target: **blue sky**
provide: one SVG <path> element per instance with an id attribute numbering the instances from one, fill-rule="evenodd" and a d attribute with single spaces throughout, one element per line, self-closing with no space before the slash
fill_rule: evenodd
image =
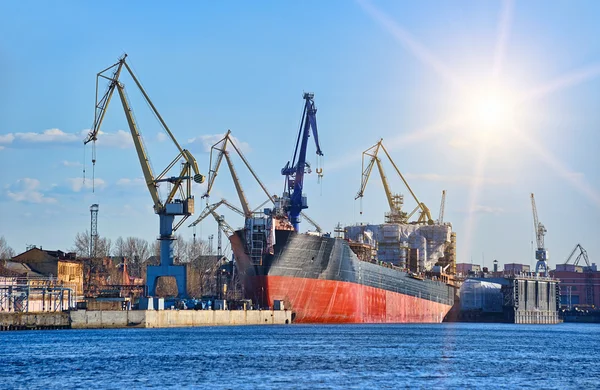
<path id="1" fill-rule="evenodd" d="M 535 193 L 539 216 L 548 230 L 546 241 L 552 264 L 563 262 L 577 242 L 583 244 L 593 261 L 600 253 L 597 222 L 600 218 L 599 132 L 600 50 L 597 1 L 534 1 L 446 1 L 183 2 L 159 5 L 148 2 L 104 2 L 100 4 L 67 1 L 54 4 L 43 2 L 3 2 L 0 6 L 0 232 L 18 254 L 29 244 L 64 250 L 72 247 L 76 233 L 89 229 L 89 205 L 100 203 L 99 232 L 104 237 L 134 236 L 152 240 L 158 235 L 158 218 L 152 213 L 150 196 L 140 180 L 142 175 L 118 99 L 109 108 L 97 150 L 95 193 L 89 187 L 91 148 L 84 153 L 82 141 L 92 123 L 96 73 L 115 62 L 126 51 L 129 62 L 178 140 L 194 154 L 203 172 L 209 171 L 209 146 L 230 128 L 256 171 L 273 193 L 280 193 L 284 183 L 279 171 L 291 157 L 302 107 L 302 91 L 314 91 L 321 146 L 324 153 L 324 178 L 320 184 L 314 174 L 306 177 L 305 187 L 310 207 L 307 213 L 329 232 L 338 223 L 381 222 L 388 204 L 375 171 L 361 204 L 354 200 L 361 179 L 361 152 L 381 138 L 415 192 L 437 218 L 442 190 L 447 190 L 445 218 L 457 231 L 459 262 L 533 263 L 533 226 L 529 193 Z M 124 80 L 155 171 L 161 170 L 177 155 L 129 79 Z M 492 90 L 510 111 L 510 122 L 481 123 L 478 112 Z M 256 207 L 264 198 L 238 159 L 235 163 L 251 203 Z M 224 169 L 210 198 L 236 200 L 233 183 Z M 386 168 L 393 191 L 404 193 L 408 212 L 416 205 L 388 164 Z M 208 219 L 196 228 L 200 238 L 216 232 L 215 223 Z M 224 210 L 224 215 L 233 227 L 243 225 L 240 219 Z M 314 145 L 309 146 L 309 161 L 315 163 Z M 179 233 L 191 238 L 192 229 L 180 228 Z M 82 182 L 84 162 L 89 179 Z M 196 187 L 199 213 L 201 191 Z"/>

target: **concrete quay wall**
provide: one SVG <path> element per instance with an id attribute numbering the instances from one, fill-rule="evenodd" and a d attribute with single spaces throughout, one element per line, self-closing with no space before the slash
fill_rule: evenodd
<path id="1" fill-rule="evenodd" d="M 91 311 L 79 310 L 70 312 L 71 327 L 75 329 L 110 328 L 121 328 L 128 327 L 151 328 L 186 327 L 226 325 L 247 325 L 288 324 L 292 322 L 292 313 L 288 311 L 254 310 L 198 310 L 162 310 L 103 311 Z"/>
<path id="2" fill-rule="evenodd" d="M 9 312 L 5 313 L 0 313 L 0 330 L 17 330 L 40 329 L 63 329 L 70 328 L 70 323 L 69 314 L 65 312 Z"/>

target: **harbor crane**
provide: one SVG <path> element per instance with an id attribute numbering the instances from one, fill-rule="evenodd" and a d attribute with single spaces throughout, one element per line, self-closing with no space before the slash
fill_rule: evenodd
<path id="1" fill-rule="evenodd" d="M 317 109 L 314 102 L 314 93 L 304 93 L 303 98 L 305 101 L 301 123 L 292 160 L 287 162 L 285 166 L 281 169 L 281 174 L 285 176 L 284 192 L 282 198 L 283 209 L 288 213 L 289 220 L 296 232 L 299 232 L 300 215 L 303 209 L 308 208 L 307 200 L 306 196 L 302 193 L 303 189 L 304 175 L 311 172 L 310 164 L 306 160 L 307 145 L 311 127 L 315 143 L 317 156 L 323 156 L 319 143 L 316 117 Z M 317 167 L 316 174 L 322 175 L 322 168 Z"/>
<path id="2" fill-rule="evenodd" d="M 580 253 L 578 254 L 573 262 L 573 265 L 578 266 L 579 262 L 583 258 L 585 262 L 587 267 L 591 267 L 588 256 L 587 251 L 578 243 L 574 248 L 569 256 L 565 262 L 565 264 L 569 264 L 569 263 L 579 248 Z"/>
<path id="3" fill-rule="evenodd" d="M 100 133 L 101 126 L 113 94 L 117 90 L 124 110 L 147 188 L 153 201 L 154 212 L 159 215 L 160 266 L 147 266 L 147 277 L 148 295 L 155 295 L 155 289 L 158 278 L 164 276 L 171 276 L 176 278 L 179 297 L 186 297 L 186 277 L 185 266 L 174 266 L 173 242 L 175 238 L 173 234 L 194 211 L 194 198 L 192 194 L 192 182 L 203 183 L 205 178 L 199 171 L 196 160 L 188 150 L 182 148 L 150 99 L 148 95 L 126 61 L 126 53 L 116 63 L 98 73 L 96 79 L 96 99 L 94 123 L 83 144 L 93 143 L 93 150 L 92 163 L 96 163 L 95 143 Z M 169 165 L 158 175 L 154 175 L 145 146 L 125 90 L 125 86 L 119 79 L 124 68 L 130 75 L 154 114 L 179 152 Z M 160 183 L 169 183 L 171 187 L 165 200 L 161 199 L 159 188 Z M 104 94 L 99 99 L 98 86 L 100 79 L 108 80 L 108 85 Z M 183 160 L 180 172 L 175 176 L 166 176 L 179 160 Z M 176 216 L 183 217 L 174 225 Z M 175 198 L 178 194 L 181 198 Z"/>
<path id="4" fill-rule="evenodd" d="M 223 138 L 214 144 L 211 148 L 210 159 L 211 163 L 210 165 L 207 183 L 207 189 L 205 193 L 202 197 L 208 200 L 216 179 L 218 175 L 222 160 L 225 158 L 243 211 L 237 213 L 249 218 L 254 213 L 261 209 L 264 205 L 270 202 L 274 204 L 276 200 L 258 176 L 241 150 L 236 144 L 230 130 L 228 130 Z M 230 155 L 232 151 L 238 155 L 248 170 L 259 185 L 268 199 L 252 210 L 243 190 L 240 180 Z M 316 222 L 303 212 L 300 214 L 314 227 L 317 232 L 322 232 L 321 228 Z M 218 202 L 213 205 L 222 204 L 231 208 L 231 203 L 226 203 Z M 200 216 L 190 227 L 194 226 L 201 220 Z M 231 146 L 233 150 L 227 148 Z"/>
<path id="5" fill-rule="evenodd" d="M 362 154 L 362 171 L 361 186 L 354 200 L 364 197 L 364 193 L 374 165 L 377 165 L 390 209 L 385 215 L 385 223 L 407 223 L 410 218 L 419 210 L 421 210 L 417 223 L 427 224 L 431 225 L 434 223 L 430 211 L 426 205 L 418 199 L 406 180 L 391 157 L 383 144 L 383 139 L 380 139 L 377 143 L 366 150 Z M 397 194 L 393 194 L 384 171 L 382 163 L 378 153 L 382 150 L 383 151 L 416 202 L 417 206 L 411 213 L 407 213 L 402 210 L 404 199 L 403 195 Z M 365 169 L 365 162 L 368 158 L 368 162 Z"/>
<path id="6" fill-rule="evenodd" d="M 585 283 L 586 301 L 589 305 L 594 303 L 594 280 L 593 274 L 596 269 L 594 264 L 590 263 L 587 252 L 582 246 L 578 243 L 574 248 L 569 256 L 565 262 L 565 264 L 569 264 L 569 263 L 579 248 L 579 254 L 575 258 L 573 262 L 574 267 L 578 265 L 582 257 L 586 265 L 583 269 L 585 276 Z"/>
<path id="7" fill-rule="evenodd" d="M 548 275 L 549 270 L 547 261 L 548 259 L 548 252 L 545 247 L 544 238 L 547 231 L 544 225 L 539 221 L 537 211 L 534 194 L 532 192 L 530 196 L 532 205 L 534 224 L 534 229 L 536 236 L 537 245 L 537 249 L 535 255 L 537 261 L 536 266 L 536 274 L 540 274 L 539 273 L 540 268 L 543 268 L 546 275 Z"/>

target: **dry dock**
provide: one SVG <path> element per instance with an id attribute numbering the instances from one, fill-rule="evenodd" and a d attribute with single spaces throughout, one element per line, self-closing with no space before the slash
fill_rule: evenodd
<path id="1" fill-rule="evenodd" d="M 460 289 L 460 298 L 457 305 L 452 310 L 452 315 L 448 317 L 447 321 L 470 322 L 500 322 L 520 324 L 556 324 L 560 322 L 558 312 L 560 301 L 559 281 L 548 277 L 529 275 L 525 276 L 493 277 L 473 277 L 465 280 Z"/>

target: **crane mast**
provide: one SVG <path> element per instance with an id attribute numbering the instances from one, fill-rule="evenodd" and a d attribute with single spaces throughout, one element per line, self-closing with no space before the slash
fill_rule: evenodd
<path id="1" fill-rule="evenodd" d="M 439 215 L 438 220 L 438 224 L 443 224 L 445 209 L 446 190 L 443 190 L 441 199 Z"/>
<path id="2" fill-rule="evenodd" d="M 305 101 L 302 118 L 292 162 L 288 161 L 281 172 L 285 177 L 285 188 L 282 200 L 289 219 L 295 231 L 299 231 L 300 215 L 302 210 L 308 208 L 306 197 L 302 194 L 303 188 L 304 174 L 311 172 L 310 166 L 306 161 L 307 146 L 311 127 L 315 142 L 317 156 L 324 156 L 319 146 L 316 116 L 317 110 L 315 106 L 313 93 L 304 93 L 303 98 Z M 316 173 L 321 174 L 319 167 Z"/>
<path id="3" fill-rule="evenodd" d="M 163 276 L 175 276 L 180 297 L 186 296 L 186 279 L 185 266 L 174 266 L 173 245 L 174 237 L 173 233 L 194 211 L 194 198 L 192 194 L 192 181 L 199 183 L 204 182 L 204 176 L 200 174 L 196 160 L 188 150 L 182 149 L 136 77 L 126 62 L 126 53 L 114 64 L 98 73 L 96 79 L 96 99 L 94 123 L 83 144 L 93 143 L 93 151 L 92 162 L 94 166 L 96 162 L 95 143 L 100 133 L 101 126 L 115 89 L 117 90 L 122 104 L 145 181 L 153 202 L 154 212 L 159 215 L 160 225 L 160 266 L 148 266 L 147 274 L 148 294 L 154 296 L 157 279 Z M 119 81 L 123 68 L 127 70 L 164 129 L 178 150 L 178 154 L 166 168 L 157 176 L 153 172 L 145 146 L 126 93 L 124 84 Z M 158 189 L 161 182 L 169 182 L 172 187 L 166 199 L 162 200 Z M 98 85 L 101 78 L 109 81 L 106 91 L 102 97 L 98 99 Z M 179 175 L 166 177 L 179 160 L 183 160 Z M 176 216 L 182 217 L 174 226 Z M 179 194 L 181 198 L 174 198 Z"/>
<path id="4" fill-rule="evenodd" d="M 548 259 L 548 252 L 545 247 L 544 241 L 544 237 L 547 231 L 544 225 L 539 221 L 537 211 L 534 194 L 532 192 L 530 196 L 532 207 L 533 215 L 534 229 L 536 236 L 537 249 L 535 255 L 537 261 L 536 266 L 536 274 L 539 273 L 540 268 L 543 268 L 545 273 L 547 274 L 549 270 L 547 261 Z"/>

